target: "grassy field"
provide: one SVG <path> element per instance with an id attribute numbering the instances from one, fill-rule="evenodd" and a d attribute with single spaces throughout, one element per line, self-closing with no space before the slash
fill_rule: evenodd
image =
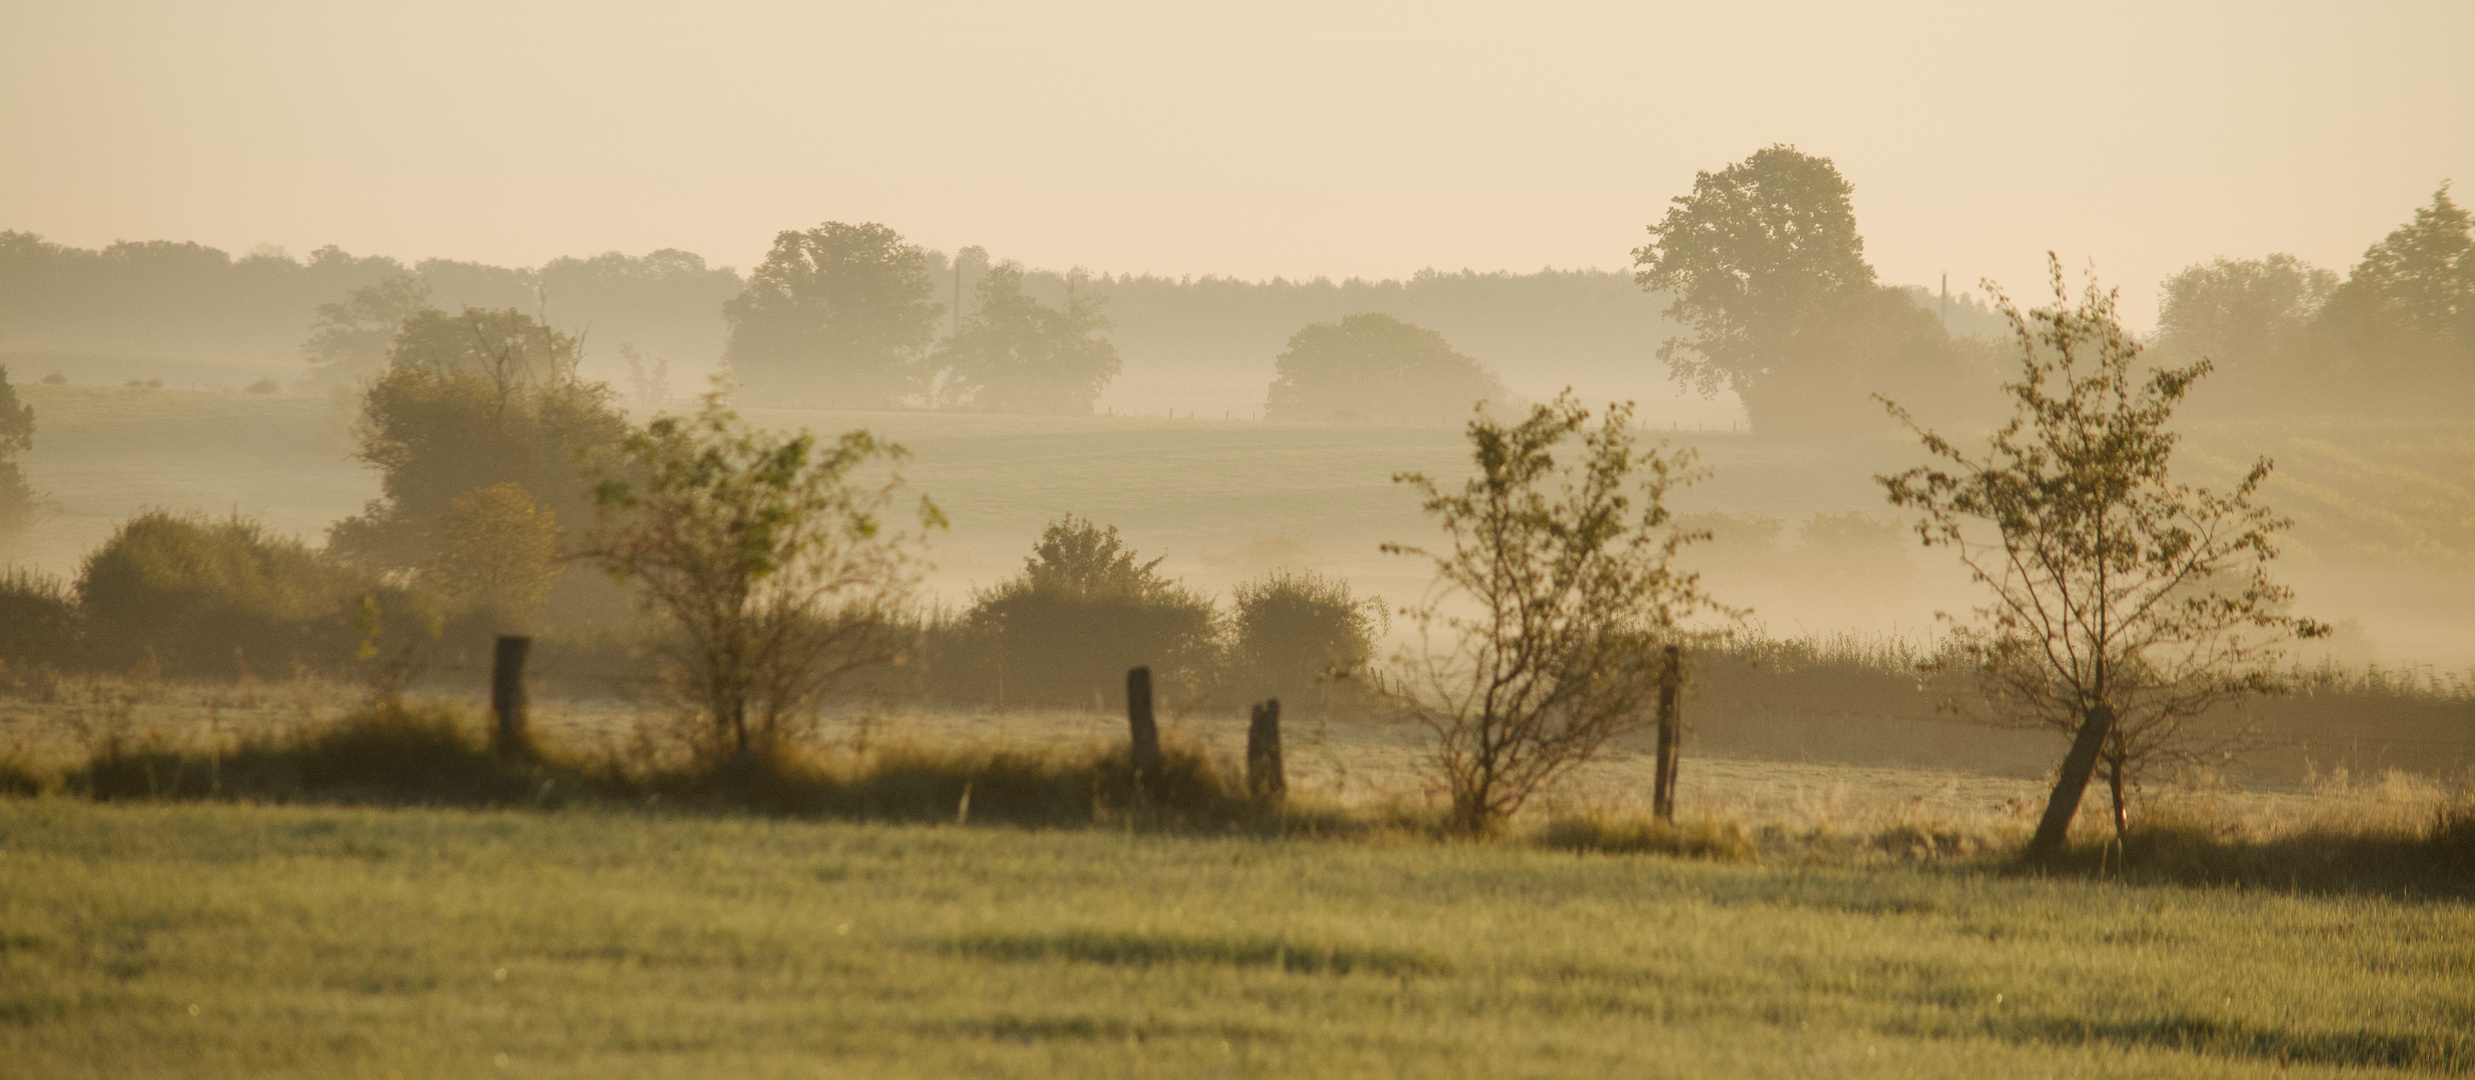
<path id="1" fill-rule="evenodd" d="M 1719 865 L 1482 845 L 1286 842 L 1125 834 L 785 823 L 601 811 L 543 814 L 90 804 L 0 799 L 0 1072 L 26 1077 L 833 1076 L 2311 1076 L 2370 1069 L 2449 1074 L 2475 1067 L 2475 914 L 2465 905 L 2003 879 L 1969 871 Z"/>

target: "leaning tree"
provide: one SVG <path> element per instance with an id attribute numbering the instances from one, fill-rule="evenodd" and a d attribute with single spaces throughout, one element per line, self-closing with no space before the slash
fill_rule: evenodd
<path id="1" fill-rule="evenodd" d="M 1895 402 L 1882 403 L 1915 432 L 1938 463 L 1879 478 L 1893 504 L 1920 512 L 1917 533 L 1927 547 L 1950 547 L 1991 597 L 1975 625 L 1959 628 L 1958 644 L 1976 664 L 1989 705 L 2005 717 L 2070 731 L 2074 738 L 2028 853 L 2033 859 L 2059 852 L 2085 790 L 2101 762 L 2107 766 L 2118 831 L 2127 828 L 2124 787 L 2138 768 L 2189 748 L 2197 737 L 2189 722 L 2208 710 L 2253 694 L 2277 692 L 2283 641 L 2325 633 L 2323 626 L 2288 613 L 2292 592 L 2268 576 L 2275 534 L 2289 524 L 2255 499 L 2272 463 L 2259 458 L 2231 490 L 2222 493 L 2184 483 L 2172 467 L 2178 437 L 2167 425 L 2189 387 L 2211 369 L 2206 359 L 2181 367 L 2149 367 L 2116 316 L 2116 296 L 2091 282 L 2075 306 L 2056 258 L 2049 256 L 2055 303 L 2023 314 L 1988 282 L 2014 332 L 2019 357 L 2016 380 L 2005 384 L 2016 414 L 1977 451 L 1921 427 Z"/>

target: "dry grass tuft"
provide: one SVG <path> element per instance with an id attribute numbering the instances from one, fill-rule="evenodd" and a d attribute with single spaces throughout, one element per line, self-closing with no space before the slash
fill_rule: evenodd
<path id="1" fill-rule="evenodd" d="M 1732 862 L 1752 861 L 1757 857 L 1754 844 L 1735 823 L 1705 819 L 1676 824 L 1645 815 L 1623 815 L 1568 813 L 1552 817 L 1536 839 L 1546 847 L 1583 853 L 1624 854 L 1654 854 Z"/>

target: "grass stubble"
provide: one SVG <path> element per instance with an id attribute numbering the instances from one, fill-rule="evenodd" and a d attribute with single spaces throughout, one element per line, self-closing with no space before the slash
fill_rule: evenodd
<path id="1" fill-rule="evenodd" d="M 1138 831 L 833 822 L 591 806 L 561 812 L 90 801 L 57 797 L 0 800 L 0 1074 L 30 1076 L 820 1076 L 2328 1075 L 2362 1069 L 2453 1074 L 2475 1065 L 2475 914 L 2461 901 L 2006 876 L 1959 864 L 1693 861 L 1434 839 L 1402 831 L 1320 840 Z"/>

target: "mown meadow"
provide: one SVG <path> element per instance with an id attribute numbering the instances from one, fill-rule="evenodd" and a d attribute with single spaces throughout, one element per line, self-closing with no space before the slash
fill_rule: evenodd
<path id="1" fill-rule="evenodd" d="M 1442 1075 L 1904 1076 L 2333 1075 L 2367 1069 L 2453 1074 L 2475 1064 L 2475 915 L 2464 904 L 2002 877 L 1981 870 L 1729 864 L 1552 852 L 1495 843 L 1273 841 L 1122 832 L 825 824 L 607 811 L 532 813 L 89 803 L 0 800 L 0 1055 L 13 1075 L 59 1077 Z"/>

